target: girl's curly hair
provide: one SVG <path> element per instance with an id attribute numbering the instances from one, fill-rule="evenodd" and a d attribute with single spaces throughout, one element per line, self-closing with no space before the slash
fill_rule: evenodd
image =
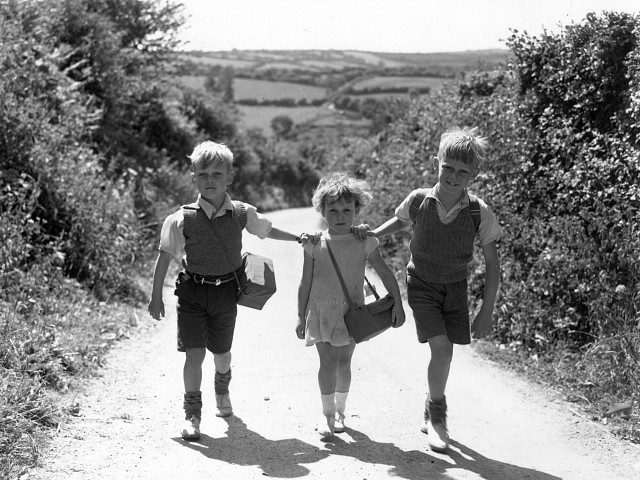
<path id="1" fill-rule="evenodd" d="M 371 203 L 373 196 L 369 186 L 366 181 L 353 178 L 348 172 L 334 172 L 322 178 L 313 193 L 312 200 L 312 204 L 316 210 L 322 214 L 325 206 L 327 202 L 334 202 L 340 199 L 347 201 L 354 201 L 357 213 L 363 207 Z"/>

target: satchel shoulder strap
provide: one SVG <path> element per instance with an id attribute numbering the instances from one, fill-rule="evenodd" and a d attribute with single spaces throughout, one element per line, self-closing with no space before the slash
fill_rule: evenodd
<path id="1" fill-rule="evenodd" d="M 328 241 L 325 240 L 328 252 L 334 267 L 345 296 L 349 309 L 355 308 L 348 291 L 342 275 L 334 255 Z"/>
<path id="2" fill-rule="evenodd" d="M 327 247 L 328 252 L 339 280 L 348 304 L 350 309 L 353 307 L 353 303 L 350 297 L 340 270 L 337 264 L 337 262 L 328 241 L 325 240 Z M 381 298 L 377 291 L 375 287 L 373 286 L 365 275 L 364 279 L 375 297 L 377 301 Z"/>
<path id="3" fill-rule="evenodd" d="M 474 231 L 477 232 L 481 221 L 481 213 L 479 201 L 477 197 L 469 192 L 469 204 L 470 214 L 472 218 L 474 226 Z"/>
<path id="4" fill-rule="evenodd" d="M 415 223 L 415 220 L 420 207 L 426 197 L 426 193 L 424 189 L 418 191 L 414 197 L 410 205 L 409 212 L 410 219 Z"/>
<path id="5" fill-rule="evenodd" d="M 229 257 L 227 249 L 225 244 L 220 235 L 215 228 L 213 231 L 219 243 L 222 245 L 224 253 L 230 268 L 231 268 L 236 281 L 238 287 L 241 292 L 242 290 L 242 286 L 239 280 L 237 275 L 236 270 L 233 269 L 233 265 L 230 258 Z M 245 221 L 246 219 L 246 214 L 245 216 Z"/>

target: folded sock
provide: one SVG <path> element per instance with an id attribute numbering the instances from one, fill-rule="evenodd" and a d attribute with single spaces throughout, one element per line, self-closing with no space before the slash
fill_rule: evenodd
<path id="1" fill-rule="evenodd" d="M 191 392 L 186 392 L 184 395 L 184 399 L 183 406 L 185 413 L 185 418 L 189 420 L 192 416 L 196 416 L 197 418 L 201 418 L 202 403 L 201 396 L 201 391 L 193 391 Z"/>
<path id="2" fill-rule="evenodd" d="M 214 388 L 216 394 L 228 394 L 229 390 L 228 388 L 231 378 L 231 368 L 229 371 L 223 374 L 216 371 L 215 376 Z"/>

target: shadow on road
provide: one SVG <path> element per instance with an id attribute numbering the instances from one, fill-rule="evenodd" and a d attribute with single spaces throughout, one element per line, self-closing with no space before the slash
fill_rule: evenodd
<path id="1" fill-rule="evenodd" d="M 247 428 L 247 425 L 239 418 L 235 416 L 224 419 L 228 423 L 227 437 L 215 438 L 203 434 L 198 442 L 186 442 L 180 438 L 172 439 L 187 447 L 200 452 L 208 458 L 222 461 L 231 464 L 246 466 L 255 465 L 261 469 L 265 475 L 283 478 L 293 478 L 305 476 L 310 473 L 309 469 L 302 465 L 317 462 L 327 457 L 329 452 L 321 450 L 317 447 L 296 439 L 270 440 Z"/>
<path id="2" fill-rule="evenodd" d="M 403 451 L 392 443 L 384 443 L 373 441 L 363 433 L 347 427 L 346 432 L 352 438 L 354 442 L 346 442 L 337 435 L 325 446 L 330 450 L 332 455 L 345 455 L 366 463 L 390 465 L 389 476 L 410 479 L 445 479 L 458 478 L 454 472 L 459 470 L 460 478 L 468 478 L 468 472 L 472 472 L 485 479 L 490 480 L 498 479 L 503 480 L 561 480 L 559 477 L 532 469 L 521 467 L 487 458 L 457 442 L 452 441 L 447 453 L 451 460 L 446 460 L 432 454 L 420 451 Z"/>
<path id="3" fill-rule="evenodd" d="M 259 467 L 266 476 L 285 478 L 294 478 L 308 475 L 311 471 L 303 465 L 318 462 L 332 455 L 347 456 L 364 463 L 389 466 L 388 475 L 409 480 L 467 478 L 469 473 L 475 473 L 477 477 L 489 480 L 560 480 L 562 478 L 533 469 L 522 467 L 488 458 L 456 441 L 452 441 L 446 454 L 433 454 L 428 451 L 404 451 L 392 443 L 376 442 L 360 431 L 348 427 L 345 432 L 353 441 L 346 441 L 338 435 L 327 438 L 324 450 L 297 439 L 269 440 L 248 428 L 240 418 L 234 416 L 226 419 L 228 426 L 226 437 L 214 438 L 203 434 L 198 442 L 186 442 L 180 438 L 172 439 L 188 448 L 198 451 L 208 458 L 235 465 Z"/>

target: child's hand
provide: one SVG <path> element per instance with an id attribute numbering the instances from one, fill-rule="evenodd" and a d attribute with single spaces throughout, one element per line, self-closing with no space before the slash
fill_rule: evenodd
<path id="1" fill-rule="evenodd" d="M 295 329 L 296 334 L 299 339 L 304 339 L 305 337 L 306 322 L 304 318 L 299 318 L 297 323 Z"/>
<path id="2" fill-rule="evenodd" d="M 393 328 L 397 328 L 403 325 L 405 321 L 405 313 L 403 308 L 402 303 L 395 302 L 392 310 L 392 314 Z"/>
<path id="3" fill-rule="evenodd" d="M 303 245 L 307 243 L 312 243 L 310 244 L 316 245 L 320 240 L 321 235 L 322 237 L 322 232 L 317 232 L 315 233 L 302 233 L 299 237 L 299 243 Z"/>
<path id="4" fill-rule="evenodd" d="M 350 230 L 359 241 L 365 241 L 368 236 L 374 236 L 373 230 L 371 228 L 368 224 L 362 224 L 356 225 L 351 227 Z"/>
<path id="5" fill-rule="evenodd" d="M 164 304 L 162 300 L 156 300 L 152 299 L 149 303 L 148 310 L 152 318 L 159 321 L 165 314 Z"/>
<path id="6" fill-rule="evenodd" d="M 473 338 L 478 339 L 482 338 L 490 334 L 493 330 L 492 315 L 493 313 L 492 308 L 485 308 L 483 305 L 478 313 L 475 318 L 471 326 L 471 332 L 473 332 Z"/>

